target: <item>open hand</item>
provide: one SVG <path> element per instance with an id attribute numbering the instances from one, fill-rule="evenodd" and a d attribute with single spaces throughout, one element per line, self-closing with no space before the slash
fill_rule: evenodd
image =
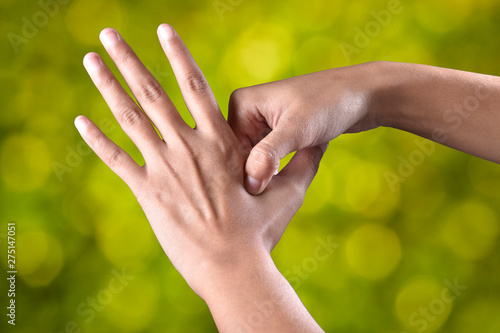
<path id="1" fill-rule="evenodd" d="M 262 267 L 250 265 L 267 256 L 280 238 L 290 220 L 300 206 L 306 190 L 317 170 L 323 151 L 318 147 L 302 150 L 270 184 L 267 193 L 257 197 L 248 194 L 244 187 L 243 169 L 246 153 L 222 115 L 205 78 L 182 41 L 170 25 L 162 24 L 158 30 L 161 44 L 171 64 L 187 106 L 196 123 L 194 130 L 184 122 L 166 93 L 119 34 L 113 29 L 104 29 L 100 37 L 107 51 L 117 66 L 139 104 L 138 106 L 125 91 L 99 56 L 92 52 L 84 57 L 84 65 L 122 128 L 139 149 L 146 163 L 141 167 L 123 150 L 104 135 L 94 123 L 81 115 L 74 121 L 83 138 L 98 156 L 130 187 L 144 211 L 161 245 L 173 264 L 193 289 L 210 304 L 208 299 L 213 292 L 210 288 L 217 284 L 213 280 L 221 279 L 222 273 L 240 271 L 242 266 L 264 271 Z M 230 298 L 231 307 L 224 309 L 220 316 L 214 316 L 219 327 L 223 327 L 222 320 L 228 320 L 225 310 L 234 315 L 236 299 Z M 223 303 L 219 296 L 211 310 Z M 255 290 L 250 297 L 260 294 Z M 240 287 L 246 282 L 242 279 L 239 283 Z M 156 133 L 155 126 L 161 136 Z"/>

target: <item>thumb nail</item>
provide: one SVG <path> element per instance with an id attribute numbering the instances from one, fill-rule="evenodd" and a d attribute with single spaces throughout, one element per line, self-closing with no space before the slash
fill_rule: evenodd
<path id="1" fill-rule="evenodd" d="M 262 185 L 262 181 L 256 179 L 249 175 L 248 174 L 246 178 L 247 188 L 249 191 L 250 192 L 254 194 L 258 194 L 261 186 Z"/>

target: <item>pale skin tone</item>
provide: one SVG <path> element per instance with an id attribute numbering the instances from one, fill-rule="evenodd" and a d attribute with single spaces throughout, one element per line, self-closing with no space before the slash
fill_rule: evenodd
<path id="1" fill-rule="evenodd" d="M 319 163 L 328 142 L 343 133 L 364 131 L 383 125 L 411 132 L 474 155 L 500 163 L 499 131 L 500 78 L 421 65 L 378 62 L 330 70 L 237 90 L 230 98 L 228 126 L 206 80 L 177 33 L 168 25 L 161 25 L 158 31 L 160 41 L 174 71 L 186 104 L 196 123 L 194 130 L 183 121 L 165 92 L 117 32 L 111 29 L 102 30 L 101 41 L 138 101 L 139 106 L 127 94 L 98 55 L 90 52 L 83 63 L 120 125 L 141 151 L 146 163 L 141 167 L 124 151 L 110 140 L 86 117 L 80 116 L 74 121 L 83 138 L 95 152 L 131 189 L 145 213 L 165 253 L 193 290 L 205 300 L 220 332 L 322 332 L 320 328 L 305 308 L 291 286 L 275 267 L 270 255 L 292 217 L 301 205 L 306 190 L 317 171 Z M 292 151 L 298 151 L 289 164 L 278 173 L 279 160 Z M 153 124 L 162 136 L 156 134 Z"/>
<path id="2" fill-rule="evenodd" d="M 142 153 L 146 164 L 140 166 L 123 150 L 104 135 L 91 120 L 83 116 L 76 117 L 75 124 L 83 138 L 93 150 L 131 189 L 145 213 L 158 240 L 169 259 L 194 291 L 205 300 L 220 332 L 323 332 L 308 312 L 291 286 L 274 265 L 270 253 L 279 240 L 289 222 L 302 203 L 306 190 L 316 173 L 326 145 L 304 149 L 297 153 L 290 163 L 269 183 L 265 194 L 255 197 L 246 191 L 244 185 L 244 164 L 248 154 L 243 148 L 222 115 L 208 84 L 183 42 L 171 26 L 164 24 L 158 28 L 159 39 L 174 72 L 186 104 L 196 123 L 195 129 L 188 126 L 182 119 L 166 93 L 119 34 L 113 29 L 104 29 L 99 38 L 137 100 L 139 105 L 127 94 L 101 58 L 95 53 L 88 53 L 83 60 L 86 69 L 120 125 Z M 155 132 L 153 124 L 162 136 Z"/>

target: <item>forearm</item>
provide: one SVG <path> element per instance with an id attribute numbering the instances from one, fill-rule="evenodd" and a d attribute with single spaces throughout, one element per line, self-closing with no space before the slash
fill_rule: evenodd
<path id="1" fill-rule="evenodd" d="M 464 152 L 499 163 L 500 163 L 500 150 L 498 144 L 500 140 L 500 78 L 492 76 L 422 65 L 398 63 L 388 63 L 384 62 L 379 64 L 383 68 L 384 78 L 384 83 L 377 96 L 377 104 L 374 108 L 379 120 L 380 125 L 392 127 L 413 133 Z"/>
<path id="2" fill-rule="evenodd" d="M 224 332 L 323 332 L 308 312 L 291 286 L 275 266 L 270 256 L 265 254 L 251 257 L 247 260 L 243 260 L 236 265 L 216 270 L 213 274 L 208 274 L 205 287 L 200 294 L 204 299 L 209 307 L 219 331 Z"/>

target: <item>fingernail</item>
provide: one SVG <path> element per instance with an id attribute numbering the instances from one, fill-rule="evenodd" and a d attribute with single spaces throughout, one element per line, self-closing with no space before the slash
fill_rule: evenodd
<path id="1" fill-rule="evenodd" d="M 107 29 L 103 30 L 100 35 L 101 42 L 106 46 L 110 46 L 114 44 L 119 41 L 120 37 L 119 33 L 116 30 L 107 28 L 109 29 Z"/>
<path id="2" fill-rule="evenodd" d="M 158 28 L 158 32 L 161 38 L 168 40 L 169 39 L 175 36 L 175 32 L 173 28 L 170 25 L 166 24 L 161 24 Z"/>
<path id="3" fill-rule="evenodd" d="M 249 175 L 247 175 L 246 179 L 247 187 L 249 191 L 256 194 L 259 193 L 262 183 L 262 181 L 256 179 Z"/>
<path id="4" fill-rule="evenodd" d="M 75 126 L 80 133 L 83 133 L 85 130 L 87 126 L 87 119 L 82 116 L 78 116 L 75 120 L 74 122 Z"/>
<path id="5" fill-rule="evenodd" d="M 96 72 L 101 66 L 101 62 L 97 54 L 89 53 L 91 54 L 87 54 L 84 58 L 84 62 L 83 63 L 85 67 L 88 72 Z"/>

